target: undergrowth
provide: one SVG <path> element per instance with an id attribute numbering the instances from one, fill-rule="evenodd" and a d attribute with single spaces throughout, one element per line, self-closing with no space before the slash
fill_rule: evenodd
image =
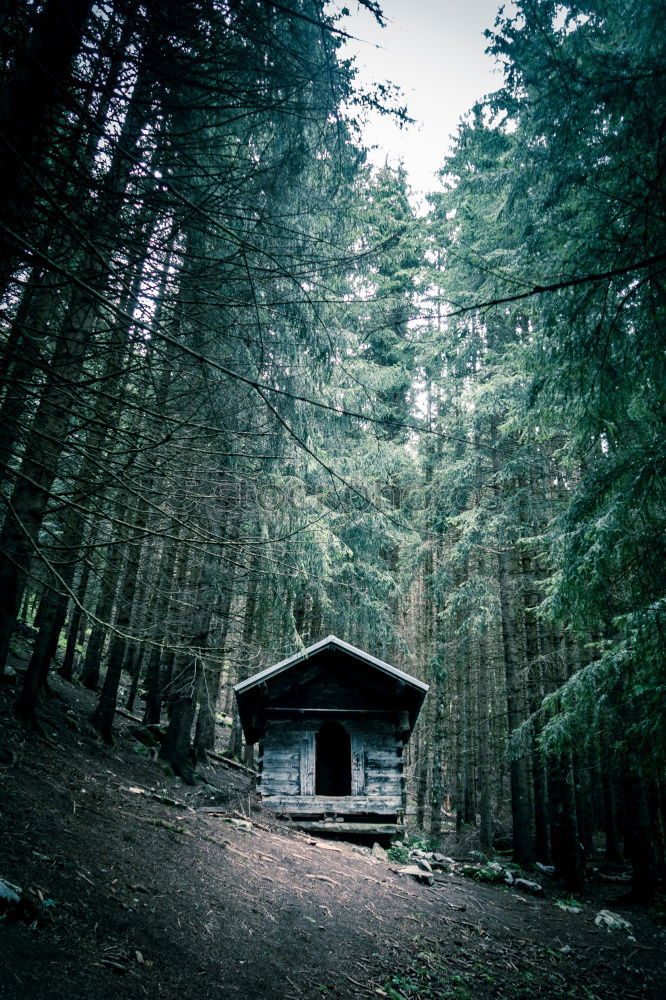
<path id="1" fill-rule="evenodd" d="M 605 988 L 599 985 L 573 985 L 552 969 L 545 966 L 541 969 L 512 966 L 504 970 L 496 961 L 490 966 L 477 956 L 462 950 L 453 960 L 458 968 L 452 969 L 447 958 L 427 952 L 420 952 L 409 966 L 399 972 L 394 972 L 376 993 L 390 1000 L 478 1000 L 491 996 L 500 1000 L 579 1000 L 603 1000 Z"/>

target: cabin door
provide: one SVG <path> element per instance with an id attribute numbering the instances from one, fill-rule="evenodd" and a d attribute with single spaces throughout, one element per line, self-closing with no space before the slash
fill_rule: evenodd
<path id="1" fill-rule="evenodd" d="M 301 742 L 300 765 L 300 795 L 314 795 L 315 791 L 315 732 L 307 732 L 302 735 Z"/>
<path id="2" fill-rule="evenodd" d="M 323 723 L 316 737 L 315 795 L 336 797 L 352 795 L 352 757 L 350 736 L 340 723 L 333 721 Z"/>

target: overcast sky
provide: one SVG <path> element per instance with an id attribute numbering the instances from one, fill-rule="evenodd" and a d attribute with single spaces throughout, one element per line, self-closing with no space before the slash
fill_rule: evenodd
<path id="1" fill-rule="evenodd" d="M 494 62 L 484 51 L 488 44 L 482 32 L 493 25 L 501 0 L 380 0 L 388 24 L 382 30 L 366 10 L 357 11 L 357 4 L 353 0 L 346 5 L 353 14 L 344 27 L 362 40 L 348 44 L 342 53 L 356 56 L 360 80 L 367 84 L 388 79 L 399 85 L 411 116 L 417 120 L 416 125 L 401 130 L 375 115 L 365 130 L 366 143 L 380 147 L 371 155 L 373 163 L 382 164 L 388 155 L 390 162 L 402 159 L 408 172 L 410 183 L 415 192 L 428 192 L 437 186 L 434 174 L 441 166 L 460 118 L 480 97 L 499 87 L 502 78 Z"/>

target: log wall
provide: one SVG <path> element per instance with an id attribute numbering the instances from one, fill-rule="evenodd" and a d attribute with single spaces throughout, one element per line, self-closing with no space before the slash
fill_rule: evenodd
<path id="1" fill-rule="evenodd" d="M 327 797 L 315 795 L 315 736 L 324 719 L 305 714 L 298 718 L 267 718 L 263 740 L 263 751 L 260 760 L 259 790 L 264 804 L 276 810 L 293 814 L 313 816 L 329 813 L 356 815 L 395 815 L 403 812 L 404 786 L 402 748 L 402 740 L 395 736 L 395 715 L 385 713 L 373 718 L 367 714 L 353 715 L 340 720 L 351 738 L 352 796 Z"/>

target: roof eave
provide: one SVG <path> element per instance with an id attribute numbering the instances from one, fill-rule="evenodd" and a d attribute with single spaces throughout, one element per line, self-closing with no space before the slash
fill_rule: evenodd
<path id="1" fill-rule="evenodd" d="M 291 656 L 235 685 L 234 690 L 237 695 L 242 695 L 256 686 L 274 677 L 295 665 L 328 648 L 336 648 L 396 679 L 400 680 L 414 688 L 425 696 L 430 686 L 418 679 L 340 639 L 333 635 L 329 635 L 324 639 Z"/>

